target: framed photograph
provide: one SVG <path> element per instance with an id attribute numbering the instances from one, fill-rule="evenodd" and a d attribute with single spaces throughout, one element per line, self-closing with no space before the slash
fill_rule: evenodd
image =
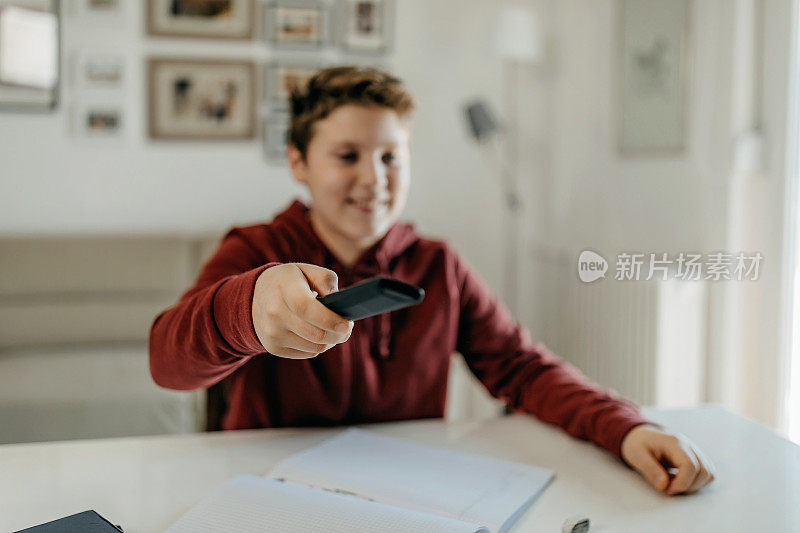
<path id="1" fill-rule="evenodd" d="M 289 62 L 278 62 L 267 65 L 265 72 L 265 100 L 273 106 L 281 108 L 288 108 L 289 104 L 289 98 L 293 89 L 299 86 L 305 86 L 310 78 L 321 68 L 321 63 Z"/>
<path id="2" fill-rule="evenodd" d="M 75 57 L 73 82 L 77 87 L 86 88 L 117 89 L 123 86 L 126 74 L 125 59 L 121 54 L 101 55 L 82 53 Z"/>
<path id="3" fill-rule="evenodd" d="M 680 153 L 685 146 L 687 88 L 688 84 L 688 46 L 689 0 L 619 0 L 620 46 L 618 147 L 623 155 L 658 153 Z"/>
<path id="4" fill-rule="evenodd" d="M 123 129 L 123 113 L 121 104 L 97 103 L 81 104 L 76 107 L 74 119 L 74 133 L 79 136 L 98 138 L 119 138 Z"/>
<path id="5" fill-rule="evenodd" d="M 275 46 L 287 48 L 320 48 L 328 41 L 328 30 L 327 11 L 323 3 L 317 0 L 277 0 L 268 4 L 265 10 L 264 26 L 267 40 Z"/>
<path id="6" fill-rule="evenodd" d="M 58 102 L 60 79 L 60 24 L 59 5 L 57 1 L 41 0 L 30 0 L 20 1 L 0 0 L 0 109 L 15 111 L 46 111 L 53 110 Z"/>
<path id="7" fill-rule="evenodd" d="M 86 10 L 89 10 L 99 12 L 109 12 L 118 10 L 120 7 L 120 0 L 81 0 L 84 5 Z"/>
<path id="8" fill-rule="evenodd" d="M 148 9 L 147 26 L 149 35 L 177 37 L 198 37 L 240 39 L 251 39 L 253 32 L 253 19 L 254 5 L 253 0 L 147 0 Z"/>
<path id="9" fill-rule="evenodd" d="M 393 15 L 394 7 L 393 0 L 344 0 L 341 4 L 341 34 L 340 41 L 343 48 L 350 51 L 381 53 L 390 49 L 393 41 Z"/>
<path id="10" fill-rule="evenodd" d="M 80 21 L 86 24 L 95 24 L 106 25 L 110 24 L 117 25 L 124 23 L 124 11 L 127 6 L 125 0 L 73 0 L 74 6 L 73 10 L 78 17 Z"/>
<path id="11" fill-rule="evenodd" d="M 90 15 L 118 16 L 121 10 L 121 0 L 75 0 L 79 12 L 83 14 Z"/>
<path id="12" fill-rule="evenodd" d="M 263 131 L 264 153 L 267 159 L 272 161 L 279 162 L 285 161 L 286 148 L 288 144 L 289 126 L 290 114 L 286 111 L 274 110 L 265 117 L 263 124 Z"/>
<path id="13" fill-rule="evenodd" d="M 248 61 L 198 60 L 157 58 L 149 60 L 149 133 L 152 138 L 165 139 L 247 139 L 254 137 L 255 99 L 253 63 Z"/>

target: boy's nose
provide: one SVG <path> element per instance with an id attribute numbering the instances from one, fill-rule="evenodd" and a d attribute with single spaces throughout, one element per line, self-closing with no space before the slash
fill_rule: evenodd
<path id="1" fill-rule="evenodd" d="M 380 160 L 375 161 L 366 161 L 359 174 L 359 181 L 363 184 L 373 187 L 385 184 L 386 180 L 386 172 Z"/>

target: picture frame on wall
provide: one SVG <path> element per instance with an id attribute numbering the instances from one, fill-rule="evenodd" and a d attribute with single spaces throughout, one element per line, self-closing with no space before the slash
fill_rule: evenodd
<path id="1" fill-rule="evenodd" d="M 117 19 L 121 16 L 123 0 L 73 0 L 75 3 L 76 10 L 79 15 L 95 18 L 100 17 Z"/>
<path id="2" fill-rule="evenodd" d="M 109 54 L 105 53 L 101 54 L 83 52 L 76 55 L 73 67 L 73 83 L 80 88 L 115 89 L 121 88 L 124 84 L 126 73 L 126 62 L 122 54 L 115 53 Z"/>
<path id="3" fill-rule="evenodd" d="M 299 85 L 305 85 L 312 76 L 322 68 L 322 63 L 311 61 L 279 61 L 268 64 L 265 69 L 264 94 L 265 101 L 274 107 L 284 109 L 289 108 L 291 91 Z"/>
<path id="4" fill-rule="evenodd" d="M 91 138 L 105 138 L 109 139 L 121 137 L 124 126 L 123 107 L 120 103 L 96 102 L 80 103 L 75 106 L 73 130 L 76 136 Z"/>
<path id="5" fill-rule="evenodd" d="M 154 36 L 215 38 L 232 39 L 249 39 L 253 37 L 254 0 L 147 0 L 147 33 Z"/>
<path id="6" fill-rule="evenodd" d="M 254 66 L 251 61 L 189 59 L 168 58 L 150 58 L 148 65 L 149 100 L 148 104 L 149 136 L 155 139 L 193 139 L 197 140 L 216 139 L 248 139 L 254 137 L 255 107 L 255 91 Z"/>
<path id="7" fill-rule="evenodd" d="M 54 110 L 58 105 L 61 79 L 60 44 L 61 22 L 59 0 L 0 0 L 0 111 L 25 112 L 45 112 Z"/>
<path id="8" fill-rule="evenodd" d="M 689 0 L 675 0 L 668 2 L 657 0 L 619 0 L 620 49 L 618 95 L 618 150 L 623 155 L 678 154 L 684 151 L 686 142 L 687 91 L 689 67 L 688 34 L 690 9 Z"/>
<path id="9" fill-rule="evenodd" d="M 392 48 L 394 35 L 394 0 L 343 0 L 340 4 L 340 45 L 345 51 L 371 53 L 384 53 Z"/>
<path id="10" fill-rule="evenodd" d="M 290 115 L 288 111 L 282 110 L 273 110 L 263 119 L 263 145 L 265 157 L 269 160 L 275 162 L 285 162 L 286 149 L 288 145 L 289 127 Z"/>
<path id="11" fill-rule="evenodd" d="M 267 4 L 265 9 L 264 24 L 266 38 L 269 43 L 280 48 L 309 49 L 320 49 L 328 42 L 329 34 L 328 10 L 320 0 L 277 0 Z"/>

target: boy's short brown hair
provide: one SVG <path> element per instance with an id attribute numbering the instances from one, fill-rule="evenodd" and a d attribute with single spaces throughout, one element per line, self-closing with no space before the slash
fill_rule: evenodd
<path id="1" fill-rule="evenodd" d="M 291 92 L 291 116 L 289 130 L 289 143 L 295 146 L 305 159 L 308 145 L 313 135 L 313 126 L 316 121 L 324 119 L 337 108 L 343 105 L 352 104 L 387 107 L 395 111 L 401 117 L 409 116 L 415 108 L 415 100 L 400 79 L 386 72 L 372 67 L 338 66 L 324 69 L 316 73 L 305 86 L 300 86 Z"/>

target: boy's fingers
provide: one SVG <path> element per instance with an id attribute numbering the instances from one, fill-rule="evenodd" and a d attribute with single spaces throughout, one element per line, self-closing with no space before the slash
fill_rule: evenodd
<path id="1" fill-rule="evenodd" d="M 692 485 L 687 492 L 693 492 L 712 482 L 714 478 L 713 468 L 709 460 L 698 450 L 693 448 L 692 450 L 697 458 L 700 468 L 700 472 Z"/>
<path id="2" fill-rule="evenodd" d="M 292 349 L 293 348 L 284 347 L 274 352 L 273 355 L 293 359 L 307 359 L 312 358 L 318 355 L 315 353 L 310 353 L 303 351 Z"/>
<path id="3" fill-rule="evenodd" d="M 321 345 L 334 344 L 345 341 L 347 337 L 336 331 L 331 331 L 323 328 L 316 325 L 308 319 L 308 313 L 301 310 L 300 314 L 292 313 L 287 319 L 287 325 L 289 330 L 306 340 Z M 308 305 L 318 305 L 330 312 L 330 311 L 315 300 L 311 300 Z M 340 320 L 345 320 L 340 317 L 331 312 L 331 313 Z"/>
<path id="4" fill-rule="evenodd" d="M 311 298 L 303 307 L 300 317 L 315 326 L 333 334 L 333 338 L 329 336 L 321 342 L 330 343 L 336 343 L 345 341 L 349 336 L 353 323 L 336 314 L 314 298 Z"/>
<path id="5" fill-rule="evenodd" d="M 302 319 L 317 327 L 333 334 L 324 337 L 320 335 L 295 329 L 298 334 L 310 341 L 327 344 L 343 342 L 348 338 L 352 327 L 352 322 L 347 320 L 330 310 L 316 299 L 317 293 L 322 296 L 338 290 L 338 279 L 335 272 L 315 265 L 297 263 L 296 265 L 305 278 L 309 286 L 307 294 L 297 294 L 287 297 L 287 303 L 291 310 Z M 304 333 L 311 333 L 310 337 Z"/>
<path id="6" fill-rule="evenodd" d="M 302 263 L 297 263 L 298 267 L 305 277 L 311 290 L 316 291 L 319 295 L 324 296 L 332 292 L 338 291 L 338 276 L 334 271 L 314 265 Z"/>
<path id="7" fill-rule="evenodd" d="M 702 467 L 694 481 L 687 491 L 688 493 L 694 492 L 698 490 L 707 484 L 711 482 L 713 477 L 708 471 L 703 468 Z"/>
<path id="8" fill-rule="evenodd" d="M 699 473 L 699 465 L 697 460 L 693 453 L 682 446 L 678 440 L 675 443 L 667 446 L 663 451 L 665 456 L 674 466 L 678 468 L 678 473 L 672 480 L 667 489 L 667 494 L 673 495 L 687 491 L 693 484 Z"/>
<path id="9" fill-rule="evenodd" d="M 291 331 L 286 331 L 286 334 L 282 344 L 286 347 L 316 355 L 327 349 L 325 343 L 318 343 L 310 341 Z"/>
<path id="10" fill-rule="evenodd" d="M 650 452 L 651 451 L 647 450 L 637 455 L 634 466 L 645 478 L 653 487 L 660 491 L 665 489 L 669 480 L 668 474 L 664 468 Z"/>

